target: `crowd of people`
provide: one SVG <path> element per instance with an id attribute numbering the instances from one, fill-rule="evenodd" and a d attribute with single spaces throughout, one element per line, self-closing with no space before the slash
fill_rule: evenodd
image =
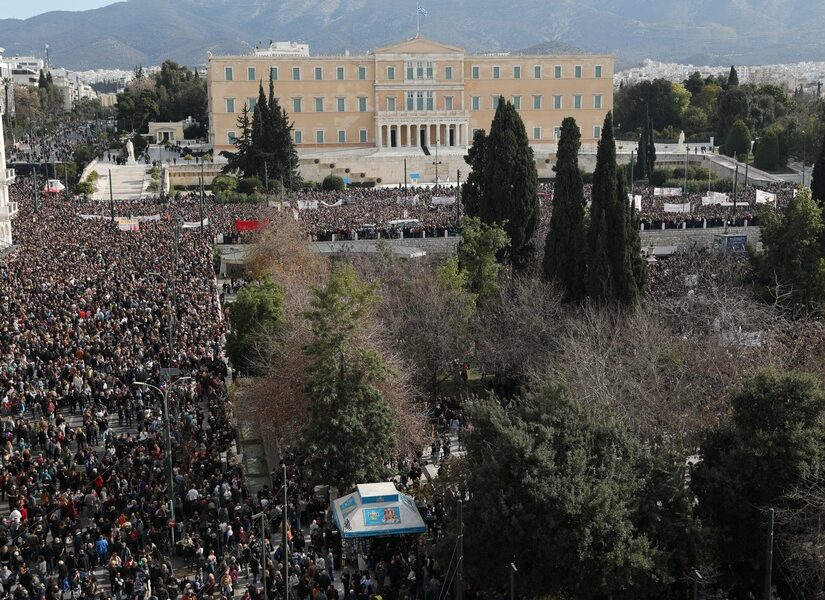
<path id="1" fill-rule="evenodd" d="M 220 230 L 231 230 L 235 219 L 263 219 L 275 208 L 207 202 L 207 236 L 176 225 L 200 217 L 198 197 L 115 202 L 116 216 L 158 216 L 141 222 L 138 231 L 121 231 L 114 222 L 88 215 L 108 215 L 112 207 L 81 198 L 44 200 L 35 211 L 31 183 L 22 177 L 11 188 L 11 199 L 21 206 L 14 223 L 15 251 L 0 258 L 0 430 L 3 436 L 0 497 L 9 507 L 0 511 L 0 595 L 16 599 L 109 598 L 204 598 L 214 594 L 230 597 L 240 581 L 248 599 L 261 598 L 264 580 L 272 599 L 290 585 L 297 598 L 338 597 L 332 578 L 346 560 L 344 598 L 368 600 L 375 594 L 409 593 L 438 581 L 438 568 L 410 539 L 395 545 L 376 544 L 357 552 L 340 544 L 325 513 L 328 504 L 304 484 L 298 467 L 291 467 L 291 578 L 282 582 L 281 548 L 269 538 L 280 525 L 274 517 L 263 541 L 266 551 L 261 559 L 261 528 L 252 515 L 276 504 L 269 490 L 250 496 L 237 461 L 237 444 L 224 382 L 228 372 L 222 349 L 225 327 L 219 293 L 235 293 L 240 285 L 216 289 L 211 242 Z M 413 459 L 400 468 L 399 485 L 413 491 L 420 485 L 422 463 Z M 429 460 L 444 460 L 450 451 L 450 420 Z M 437 523 L 440 507 L 421 505 L 430 523 Z M 179 369 L 171 386 L 163 375 L 165 367 Z M 168 388 L 168 419 L 160 393 Z M 169 423 L 171 457 L 165 441 L 165 423 Z M 301 515 L 311 534 L 303 540 Z M 171 349 L 169 343 L 170 313 L 174 315 Z"/>

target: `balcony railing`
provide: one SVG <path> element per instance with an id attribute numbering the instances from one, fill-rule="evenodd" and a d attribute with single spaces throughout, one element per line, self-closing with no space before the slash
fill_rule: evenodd
<path id="1" fill-rule="evenodd" d="M 9 183 L 10 183 L 16 178 L 15 169 L 6 169 L 4 174 L 5 176 L 4 180 Z"/>
<path id="2" fill-rule="evenodd" d="M 378 117 L 394 117 L 427 118 L 455 117 L 462 118 L 468 117 L 469 112 L 462 110 L 441 110 L 436 109 L 432 110 L 400 110 L 392 111 L 380 110 L 376 113 Z"/>

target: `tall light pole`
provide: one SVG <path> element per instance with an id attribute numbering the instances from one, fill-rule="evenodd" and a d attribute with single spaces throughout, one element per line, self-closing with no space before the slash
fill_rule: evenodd
<path id="1" fill-rule="evenodd" d="M 438 159 L 438 151 L 440 136 L 440 124 L 437 126 L 435 140 L 435 159 L 433 163 L 435 166 L 435 186 L 439 185 L 438 184 L 438 166 L 440 162 Z"/>
<path id="2" fill-rule="evenodd" d="M 802 129 L 803 139 L 803 150 L 802 173 L 802 186 L 805 187 L 806 167 L 806 132 Z"/>
<path id="3" fill-rule="evenodd" d="M 262 511 L 250 517 L 254 520 L 260 517 L 261 521 L 261 544 L 262 578 L 263 596 L 264 600 L 268 600 L 268 596 L 266 580 L 267 574 L 267 567 L 266 536 L 267 518 L 266 511 Z"/>
<path id="4" fill-rule="evenodd" d="M 135 381 L 132 385 L 154 389 L 163 399 L 163 415 L 165 440 L 166 466 L 167 475 L 168 497 L 170 513 L 170 520 L 172 524 L 170 528 L 171 535 L 172 551 L 174 551 L 175 541 L 175 529 L 176 525 L 174 493 L 174 483 L 172 462 L 171 439 L 170 421 L 171 417 L 169 410 L 168 401 L 169 391 L 172 386 L 184 381 L 191 380 L 191 377 L 180 377 L 173 382 L 171 379 L 173 369 L 164 369 L 167 379 L 167 383 L 164 390 L 146 382 Z"/>
<path id="5" fill-rule="evenodd" d="M 745 192 L 747 192 L 748 180 L 748 173 L 749 161 L 750 157 L 753 152 L 753 148 L 755 143 L 760 138 L 756 137 L 750 143 L 747 155 L 746 156 L 745 183 L 744 181 Z"/>

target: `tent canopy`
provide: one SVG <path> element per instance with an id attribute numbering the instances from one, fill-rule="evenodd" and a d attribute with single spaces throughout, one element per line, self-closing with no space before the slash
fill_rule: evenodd
<path id="1" fill-rule="evenodd" d="M 343 538 L 371 537 L 425 533 L 427 528 L 412 498 L 397 491 L 392 482 L 359 484 L 354 492 L 332 501 L 333 515 Z"/>

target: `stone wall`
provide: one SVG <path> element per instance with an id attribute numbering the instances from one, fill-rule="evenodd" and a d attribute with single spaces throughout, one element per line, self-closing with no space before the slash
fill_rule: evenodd
<path id="1" fill-rule="evenodd" d="M 708 229 L 682 229 L 649 230 L 641 232 L 641 244 L 643 248 L 651 247 L 674 246 L 680 249 L 688 249 L 694 245 L 701 247 L 711 247 L 715 237 L 724 233 L 724 228 L 710 228 Z M 747 235 L 749 243 L 757 249 L 761 249 L 761 229 L 757 227 L 735 227 L 728 230 L 728 234 Z"/>

